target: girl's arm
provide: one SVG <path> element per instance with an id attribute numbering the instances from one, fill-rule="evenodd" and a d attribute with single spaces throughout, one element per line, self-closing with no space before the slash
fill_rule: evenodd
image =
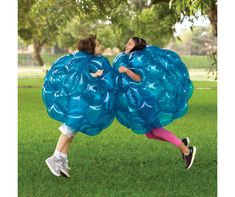
<path id="1" fill-rule="evenodd" d="M 118 69 L 120 73 L 126 73 L 126 75 L 127 75 L 132 79 L 135 81 L 140 82 L 141 81 L 141 77 L 137 74 L 132 71 L 126 67 L 124 66 L 120 66 L 122 67 L 118 67 L 120 68 Z"/>
<path id="2" fill-rule="evenodd" d="M 96 78 L 97 77 L 102 75 L 103 74 L 103 70 L 98 70 L 98 71 L 94 73 L 90 73 L 91 76 Z"/>

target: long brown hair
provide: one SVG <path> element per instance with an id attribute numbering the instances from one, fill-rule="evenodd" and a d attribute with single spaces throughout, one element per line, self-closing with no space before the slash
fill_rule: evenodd
<path id="1" fill-rule="evenodd" d="M 96 40 L 96 36 L 94 35 L 89 35 L 89 36 L 85 38 L 78 41 L 78 45 L 77 47 L 79 51 L 84 51 L 94 55 L 95 54 Z"/>

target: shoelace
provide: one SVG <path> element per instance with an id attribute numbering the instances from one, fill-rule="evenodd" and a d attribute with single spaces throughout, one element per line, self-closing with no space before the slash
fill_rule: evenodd
<path id="1" fill-rule="evenodd" d="M 65 166 L 68 170 L 72 169 L 68 166 L 68 160 L 66 160 Z"/>
<path id="2" fill-rule="evenodd" d="M 60 171 L 62 167 L 62 162 L 60 161 L 56 161 L 55 163 L 55 167 L 57 171 Z"/>

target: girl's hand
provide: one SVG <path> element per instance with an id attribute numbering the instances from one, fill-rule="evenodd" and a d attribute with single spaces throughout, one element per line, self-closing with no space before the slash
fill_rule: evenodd
<path id="1" fill-rule="evenodd" d="M 103 74 L 103 70 L 98 70 L 98 71 L 94 73 L 90 73 L 91 75 L 92 76 L 96 78 L 97 77 L 102 75 Z"/>
<path id="2" fill-rule="evenodd" d="M 97 76 L 101 76 L 103 74 L 103 70 L 99 70 L 96 72 Z"/>
<path id="3" fill-rule="evenodd" d="M 120 68 L 118 69 L 120 73 L 126 73 L 129 69 L 124 66 L 120 66 L 122 67 L 118 67 Z"/>
<path id="4" fill-rule="evenodd" d="M 140 75 L 137 74 L 126 67 L 125 66 L 121 66 L 120 68 L 119 66 L 119 71 L 120 73 L 124 73 L 128 76 L 133 80 L 137 82 L 140 82 L 142 80 Z"/>

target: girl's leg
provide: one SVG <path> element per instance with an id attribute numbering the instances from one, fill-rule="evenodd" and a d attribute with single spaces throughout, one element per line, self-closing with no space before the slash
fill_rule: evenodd
<path id="1" fill-rule="evenodd" d="M 150 132 L 145 134 L 147 138 L 152 139 L 154 139 L 162 141 L 167 141 L 162 138 L 158 136 L 156 136 L 151 132 Z"/>
<path id="2" fill-rule="evenodd" d="M 62 133 L 60 136 L 59 140 L 58 140 L 54 155 L 58 157 L 57 158 L 61 157 L 65 159 L 67 159 L 67 155 L 71 144 L 75 134 L 74 130 L 70 127 L 64 124 L 60 126 L 59 129 Z"/>
<path id="3" fill-rule="evenodd" d="M 64 149 L 69 149 L 64 147 L 67 147 L 69 143 L 70 144 L 72 140 L 70 138 L 72 137 L 69 137 L 63 134 L 61 134 L 57 143 L 56 149 L 58 152 L 62 152 L 63 150 Z M 67 150 L 66 151 L 67 153 Z"/>
<path id="4" fill-rule="evenodd" d="M 56 176 L 60 176 L 62 175 L 66 177 L 70 177 L 69 173 L 68 172 L 69 166 L 68 168 L 67 154 L 72 141 L 73 137 L 75 134 L 75 133 L 72 128 L 64 124 L 58 129 L 63 133 L 60 136 L 56 146 L 55 152 L 54 152 L 53 156 L 52 156 L 47 159 L 46 158 L 46 163 L 49 168 L 54 175 Z"/>
<path id="5" fill-rule="evenodd" d="M 189 152 L 189 151 L 188 147 L 184 145 L 184 143 L 176 136 L 175 135 L 168 131 L 163 128 L 156 128 L 154 129 L 145 135 L 149 138 L 152 139 L 154 139 L 168 142 L 172 144 L 173 144 L 181 150 L 181 152 L 183 152 L 186 156 Z"/>
<path id="6" fill-rule="evenodd" d="M 63 134 L 61 134 L 57 143 L 56 150 L 55 148 L 54 156 L 59 159 L 60 159 L 64 158 L 63 159 L 67 160 L 67 155 L 71 144 L 73 139 L 73 136 L 67 136 Z"/>
<path id="7" fill-rule="evenodd" d="M 61 152 L 62 152 L 62 153 L 67 155 L 71 144 L 73 140 L 74 136 L 71 136 L 69 139 L 69 140 L 64 146 Z"/>

